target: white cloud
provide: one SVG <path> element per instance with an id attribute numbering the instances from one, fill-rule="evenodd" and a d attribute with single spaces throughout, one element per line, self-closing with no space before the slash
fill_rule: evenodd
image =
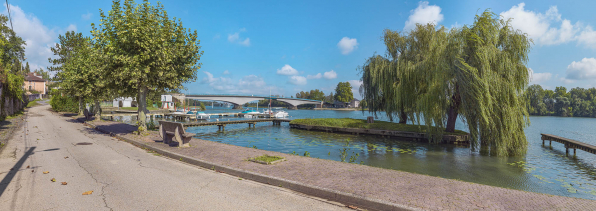
<path id="1" fill-rule="evenodd" d="M 84 20 L 89 20 L 92 16 L 93 14 L 89 12 L 86 14 L 84 14 L 80 17 Z"/>
<path id="2" fill-rule="evenodd" d="M 282 67 L 282 68 L 277 70 L 277 74 L 282 75 L 297 75 L 298 73 L 298 71 L 290 66 L 290 65 L 287 64 Z"/>
<path id="3" fill-rule="evenodd" d="M 213 38 L 215 40 L 217 40 L 221 38 L 221 35 L 220 34 L 216 34 Z"/>
<path id="4" fill-rule="evenodd" d="M 50 47 L 55 45 L 55 39 L 57 39 L 57 33 L 53 30 L 48 29 L 34 14 L 27 14 L 19 7 L 14 5 L 10 5 L 10 9 L 15 33 L 19 36 L 26 42 L 25 53 L 26 62 L 29 62 L 31 68 L 35 69 L 40 68 L 46 69 L 46 67 L 50 65 L 48 62 L 48 58 L 53 57 L 53 53 L 50 51 Z M 8 14 L 5 4 L 5 10 L 1 13 Z"/>
<path id="5" fill-rule="evenodd" d="M 532 68 L 529 68 L 529 71 L 531 76 L 530 83 L 533 84 L 539 84 L 543 82 L 545 82 L 551 79 L 552 78 L 552 74 L 550 73 L 535 73 Z"/>
<path id="6" fill-rule="evenodd" d="M 578 80 L 589 79 L 596 79 L 596 59 L 594 58 L 583 58 L 582 60 L 578 62 L 574 61 L 567 67 L 567 74 L 566 79 Z"/>
<path id="7" fill-rule="evenodd" d="M 238 40 L 239 38 L 239 33 L 235 33 L 233 34 L 229 34 L 228 37 L 228 41 L 230 42 L 234 42 Z"/>
<path id="8" fill-rule="evenodd" d="M 563 78 L 558 79 L 561 81 L 566 84 L 570 84 L 575 83 L 575 80 L 573 80 L 565 78 L 561 77 Z"/>
<path id="9" fill-rule="evenodd" d="M 425 1 L 421 1 L 416 9 L 410 11 L 410 15 L 407 21 L 405 22 L 404 31 L 409 31 L 415 28 L 416 24 L 419 23 L 421 24 L 432 23 L 438 24 L 444 19 L 441 13 L 441 8 L 436 5 L 430 5 L 429 7 L 429 2 Z"/>
<path id="10" fill-rule="evenodd" d="M 237 32 L 233 34 L 228 34 L 228 41 L 231 43 L 236 43 L 240 45 L 248 47 L 251 43 L 250 42 L 250 38 L 241 38 L 239 32 Z M 245 32 L 246 30 L 247 29 L 243 28 L 238 31 L 242 32 Z"/>
<path id="11" fill-rule="evenodd" d="M 318 79 L 322 78 L 322 74 L 320 73 L 315 74 L 317 75 L 307 75 L 307 79 Z"/>
<path id="12" fill-rule="evenodd" d="M 247 75 L 236 81 L 231 78 L 223 77 L 214 77 L 210 72 L 202 71 L 207 75 L 203 79 L 201 83 L 206 84 L 211 88 L 217 93 L 252 94 L 269 94 L 270 89 L 276 92 L 274 94 L 282 93 L 283 89 L 273 86 L 267 86 L 263 78 L 255 75 Z"/>
<path id="13" fill-rule="evenodd" d="M 522 32 L 527 33 L 530 38 L 532 38 L 535 44 L 546 45 L 554 45 L 576 41 L 580 44 L 593 48 L 596 48 L 596 34 L 589 25 L 585 26 L 579 22 L 572 24 L 571 20 L 563 19 L 556 6 L 552 6 L 544 13 L 538 13 L 533 11 L 525 10 L 525 3 L 521 3 L 506 11 L 499 14 L 505 19 L 511 18 L 510 24 L 515 29 L 521 30 Z"/>
<path id="14" fill-rule="evenodd" d="M 230 74 L 228 70 L 226 70 L 222 73 L 225 75 Z"/>
<path id="15" fill-rule="evenodd" d="M 289 81 L 288 82 L 295 85 L 303 85 L 307 84 L 307 79 L 305 77 L 301 76 L 298 76 L 294 75 L 296 76 L 291 76 Z"/>
<path id="16" fill-rule="evenodd" d="M 357 39 L 353 38 L 343 37 L 338 43 L 337 45 L 340 50 L 342 54 L 346 55 L 350 53 L 354 50 L 357 49 L 358 44 Z"/>
<path id="17" fill-rule="evenodd" d="M 249 76 L 245 76 L 240 80 L 239 85 L 241 88 L 250 89 L 248 90 L 256 88 L 264 87 L 266 84 L 263 78 L 255 75 L 247 75 Z"/>
<path id="18" fill-rule="evenodd" d="M 76 25 L 72 24 L 71 24 L 67 27 L 66 31 L 75 31 L 76 33 L 77 29 Z"/>
<path id="19" fill-rule="evenodd" d="M 247 38 L 243 41 L 238 43 L 241 45 L 246 46 L 248 46 L 246 47 L 250 46 L 250 40 L 251 39 Z"/>
<path id="20" fill-rule="evenodd" d="M 591 26 L 586 26 L 584 30 L 578 36 L 578 43 L 596 49 L 596 31 L 593 30 Z"/>
<path id="21" fill-rule="evenodd" d="M 330 70 L 332 71 L 325 72 L 323 75 L 324 78 L 329 80 L 337 78 L 337 74 L 334 70 Z"/>

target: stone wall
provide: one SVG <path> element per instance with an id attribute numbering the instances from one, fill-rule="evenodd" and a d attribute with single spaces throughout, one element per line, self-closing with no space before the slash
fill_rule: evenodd
<path id="1" fill-rule="evenodd" d="M 8 116 L 12 115 L 20 111 L 26 106 L 29 101 L 29 96 L 24 94 L 22 97 L 23 101 L 13 97 L 8 96 L 7 97 L 5 92 L 4 94 L 5 89 L 4 91 L 1 81 L 0 83 L 0 99 L 5 101 L 3 102 L 5 103 L 0 103 L 0 119 L 4 119 L 7 115 Z"/>

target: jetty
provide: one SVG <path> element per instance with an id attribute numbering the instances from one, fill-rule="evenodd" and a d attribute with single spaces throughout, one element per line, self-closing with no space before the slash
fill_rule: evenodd
<path id="1" fill-rule="evenodd" d="M 549 146 L 552 146 L 552 141 L 558 142 L 564 144 L 564 145 L 566 149 L 566 154 L 568 157 L 569 153 L 569 148 L 573 149 L 574 155 L 574 157 L 576 153 L 576 149 L 580 149 L 591 153 L 596 154 L 596 146 L 588 144 L 574 140 L 554 135 L 550 134 L 541 134 L 542 143 L 543 145 L 545 144 L 545 140 L 549 140 Z"/>
<path id="2" fill-rule="evenodd" d="M 185 127 L 211 126 L 216 125 L 218 126 L 218 130 L 222 130 L 221 131 L 225 130 L 225 126 L 229 124 L 248 124 L 249 127 L 253 127 L 254 128 L 256 123 L 263 122 L 272 122 L 274 126 L 275 125 L 281 125 L 282 122 L 289 122 L 292 120 L 286 119 L 267 118 L 269 119 L 260 119 L 246 120 L 224 121 L 201 122 L 185 123 L 181 124 Z"/>

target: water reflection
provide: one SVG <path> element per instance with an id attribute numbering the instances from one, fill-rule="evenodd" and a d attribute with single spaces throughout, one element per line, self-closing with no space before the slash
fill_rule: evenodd
<path id="1" fill-rule="evenodd" d="M 366 165 L 410 172 L 496 186 L 535 192 L 596 200 L 596 155 L 578 150 L 576 158 L 565 156 L 565 147 L 561 144 L 553 142 L 552 149 L 547 144 L 543 147 L 540 133 L 548 133 L 569 138 L 596 145 L 596 118 L 530 117 L 532 124 L 525 132 L 529 142 L 527 154 L 523 156 L 503 158 L 486 155 L 473 151 L 466 147 L 447 145 L 433 145 L 372 136 L 340 134 L 290 129 L 286 122 L 280 126 L 274 126 L 270 123 L 257 123 L 256 128 L 248 128 L 246 124 L 228 125 L 225 132 L 218 131 L 217 127 L 193 127 L 186 130 L 192 133 L 197 133 L 198 138 L 224 143 L 292 154 L 304 155 L 306 151 L 312 157 L 340 161 L 359 163 Z M 291 118 L 342 118 L 346 117 L 364 119 L 368 116 L 357 111 L 331 111 L 289 110 Z M 460 123 L 456 129 L 466 130 L 465 125 Z M 224 117 L 218 120 L 223 121 L 230 118 Z"/>

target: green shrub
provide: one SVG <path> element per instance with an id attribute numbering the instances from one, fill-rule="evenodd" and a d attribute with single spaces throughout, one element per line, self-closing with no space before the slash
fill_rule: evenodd
<path id="1" fill-rule="evenodd" d="M 50 104 L 53 110 L 57 112 L 68 112 L 77 113 L 78 111 L 78 101 L 75 97 L 71 97 L 58 95 L 53 95 L 50 100 Z"/>

